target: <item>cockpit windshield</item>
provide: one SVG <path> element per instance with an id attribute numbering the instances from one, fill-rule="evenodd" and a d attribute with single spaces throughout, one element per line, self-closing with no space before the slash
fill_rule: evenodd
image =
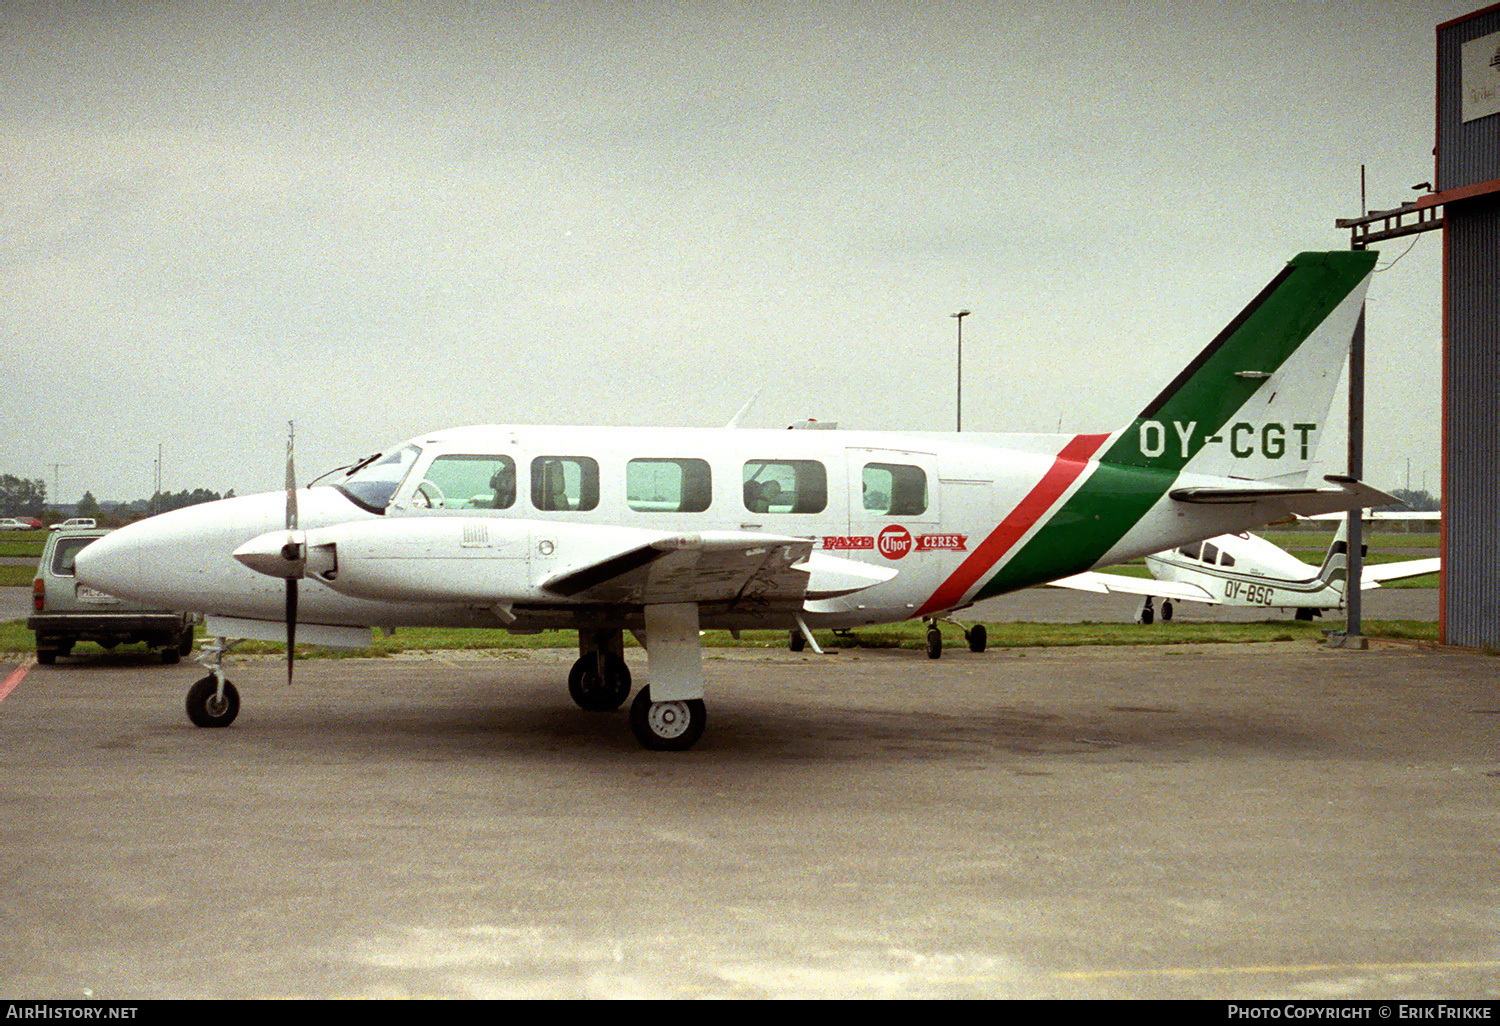
<path id="1" fill-rule="evenodd" d="M 373 512 L 384 512 L 421 451 L 417 445 L 411 444 L 386 454 L 375 460 L 355 467 L 343 480 L 332 482 L 334 486 L 359 505 Z"/>

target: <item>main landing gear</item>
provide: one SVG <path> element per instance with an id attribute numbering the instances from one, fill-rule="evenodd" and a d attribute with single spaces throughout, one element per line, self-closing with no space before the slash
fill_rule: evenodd
<path id="1" fill-rule="evenodd" d="M 987 630 L 983 624 L 975 624 L 971 628 L 947 616 L 940 621 L 950 623 L 960 628 L 971 652 L 978 653 L 985 652 L 987 645 Z M 929 659 L 937 659 L 941 657 L 943 645 L 943 637 L 938 625 L 940 618 L 923 618 L 927 624 L 926 639 L 926 650 Z"/>
<path id="2" fill-rule="evenodd" d="M 1136 622 L 1145 625 L 1149 625 L 1153 623 L 1155 616 L 1152 597 L 1148 596 L 1144 600 L 1142 607 L 1136 617 Z M 1163 599 L 1161 610 L 1161 619 L 1163 623 L 1171 621 L 1173 617 L 1173 605 L 1171 599 Z"/>
<path id="3" fill-rule="evenodd" d="M 683 751 L 695 745 L 706 727 L 706 709 L 703 694 L 697 606 L 689 604 L 646 607 L 646 633 L 641 640 L 648 653 L 652 684 L 662 700 L 653 697 L 653 686 L 640 689 L 630 707 L 629 722 L 638 742 L 648 750 Z M 631 674 L 623 656 L 623 631 L 617 628 L 579 631 L 580 656 L 569 672 L 569 692 L 577 706 L 588 711 L 605 712 L 620 709 L 631 691 Z"/>
<path id="4" fill-rule="evenodd" d="M 600 630 L 596 631 L 580 631 L 580 656 L 570 670 L 568 684 L 570 695 L 579 707 L 588 711 L 612 711 L 621 707 L 628 697 L 632 686 L 631 673 L 623 657 L 623 632 L 619 630 Z"/>

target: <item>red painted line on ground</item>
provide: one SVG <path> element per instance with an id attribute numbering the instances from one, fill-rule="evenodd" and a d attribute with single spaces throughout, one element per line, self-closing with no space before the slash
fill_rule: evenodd
<path id="1" fill-rule="evenodd" d="M 1091 458 L 1102 446 L 1109 435 L 1078 435 L 1059 452 L 1054 463 L 1037 484 L 943 584 L 939 586 L 919 611 L 919 615 L 953 607 L 987 571 L 994 567 L 1037 522 L 1086 469 Z"/>
<path id="2" fill-rule="evenodd" d="M 22 662 L 0 685 L 0 701 L 4 700 L 15 687 L 19 685 L 29 671 L 35 664 L 35 655 L 26 657 Z"/>

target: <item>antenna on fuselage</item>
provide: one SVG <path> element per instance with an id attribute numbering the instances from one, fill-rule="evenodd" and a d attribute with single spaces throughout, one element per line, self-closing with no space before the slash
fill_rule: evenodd
<path id="1" fill-rule="evenodd" d="M 735 415 L 730 420 L 724 427 L 731 429 L 740 427 L 742 421 L 754 403 L 760 398 L 764 391 L 764 387 L 755 393 L 746 401 Z"/>

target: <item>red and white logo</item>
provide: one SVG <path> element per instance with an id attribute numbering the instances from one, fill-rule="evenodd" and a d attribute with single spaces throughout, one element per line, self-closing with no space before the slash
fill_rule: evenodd
<path id="1" fill-rule="evenodd" d="M 926 534 L 916 537 L 916 548 L 918 552 L 939 551 L 966 551 L 967 535 L 953 533 L 943 534 Z"/>
<path id="2" fill-rule="evenodd" d="M 878 551 L 887 558 L 892 560 L 901 559 L 913 549 L 913 539 L 911 534 L 905 527 L 898 525 L 891 525 L 882 530 L 878 536 L 877 543 Z"/>

